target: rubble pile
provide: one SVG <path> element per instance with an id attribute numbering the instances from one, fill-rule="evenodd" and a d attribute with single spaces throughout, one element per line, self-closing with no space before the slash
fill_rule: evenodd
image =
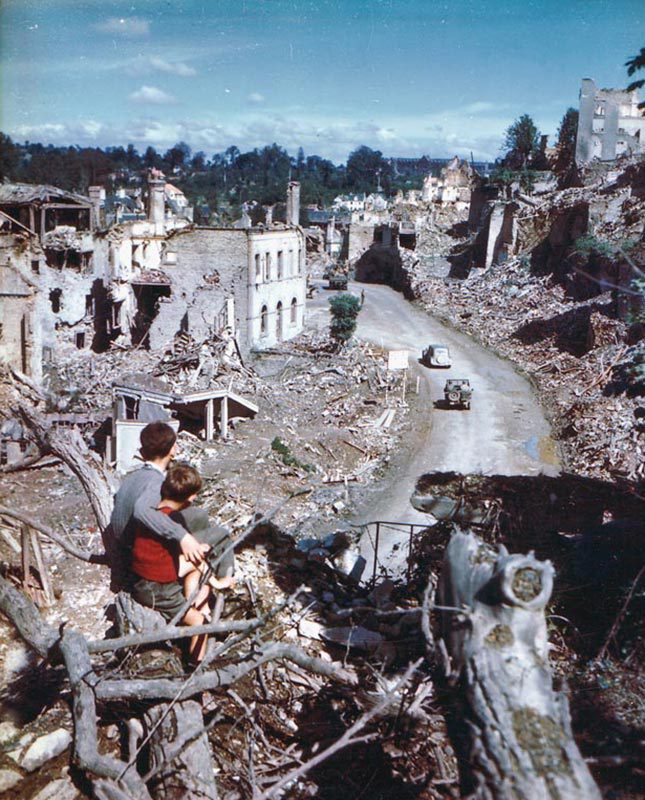
<path id="1" fill-rule="evenodd" d="M 635 165 L 630 162 L 596 180 L 592 185 L 543 194 L 530 204 L 518 201 L 515 256 L 484 271 L 473 269 L 467 279 L 451 281 L 431 275 L 424 260 L 428 255 L 422 243 L 415 256 L 405 260 L 410 294 L 420 299 L 429 311 L 468 332 L 491 349 L 513 361 L 530 376 L 549 411 L 554 430 L 564 452 L 566 465 L 580 474 L 605 478 L 645 479 L 645 447 L 642 421 L 645 403 L 635 381 L 621 379 L 638 357 L 638 343 L 629 342 L 630 313 L 618 314 L 618 305 L 632 291 L 624 281 L 625 293 L 612 282 L 621 276 L 614 265 L 629 246 L 630 261 L 644 263 L 643 227 L 645 200 L 626 183 L 625 174 L 633 174 Z M 596 258 L 596 274 L 589 276 L 570 255 L 583 236 L 602 251 Z"/>
<path id="2" fill-rule="evenodd" d="M 184 432 L 179 435 L 183 455 L 198 467 L 212 484 L 207 505 L 219 517 L 219 509 L 231 501 L 246 514 L 275 504 L 294 491 L 309 487 L 310 492 L 293 500 L 277 518 L 281 525 L 298 536 L 317 535 L 351 512 L 354 496 L 387 461 L 407 418 L 406 406 L 401 402 L 399 380 L 387 372 L 385 355 L 371 345 L 357 344 L 335 353 L 335 345 L 324 334 L 308 333 L 286 344 L 279 350 L 258 355 L 253 368 L 266 379 L 254 378 L 262 391 L 261 412 L 253 422 L 236 420 L 227 441 L 204 442 Z"/>
<path id="3" fill-rule="evenodd" d="M 78 352 L 56 364 L 46 380 L 50 411 L 92 413 L 95 423 L 85 431 L 90 437 L 113 411 L 113 382 L 134 371 L 158 377 L 168 385 L 168 393 L 182 394 L 215 388 L 229 389 L 257 403 L 261 410 L 253 422 L 239 416 L 229 419 L 228 439 L 207 441 L 188 429 L 179 433 L 180 454 L 202 472 L 208 482 L 202 500 L 219 521 L 230 525 L 231 509 L 242 520 L 259 509 L 276 504 L 287 495 L 308 485 L 312 491 L 292 502 L 279 519 L 288 529 L 299 529 L 299 536 L 318 532 L 352 511 L 353 496 L 369 483 L 372 476 L 387 463 L 398 436 L 407 419 L 407 406 L 401 401 L 401 377 L 387 371 L 387 354 L 375 346 L 353 342 L 339 350 L 326 332 L 310 331 L 241 363 L 232 339 L 216 337 L 201 343 L 186 335 L 178 338 L 173 348 L 160 356 L 158 352 L 114 347 L 96 360 Z M 283 454 L 271 445 L 278 438 L 284 446 Z"/>

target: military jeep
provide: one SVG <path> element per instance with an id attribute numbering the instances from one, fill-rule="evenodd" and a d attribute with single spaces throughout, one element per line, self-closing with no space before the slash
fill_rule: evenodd
<path id="1" fill-rule="evenodd" d="M 473 390 L 468 379 L 447 379 L 444 389 L 444 397 L 446 405 L 451 408 L 456 407 L 470 409 L 471 399 Z"/>
<path id="2" fill-rule="evenodd" d="M 348 279 L 347 275 L 343 274 L 332 274 L 328 279 L 328 288 L 334 290 L 346 290 L 348 286 Z"/>

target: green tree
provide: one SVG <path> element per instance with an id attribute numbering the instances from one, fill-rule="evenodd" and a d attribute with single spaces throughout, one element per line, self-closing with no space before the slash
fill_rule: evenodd
<path id="1" fill-rule="evenodd" d="M 382 152 L 373 150 L 366 146 L 360 146 L 348 156 L 346 172 L 348 187 L 357 192 L 371 192 L 375 190 L 379 179 L 383 188 L 389 192 L 391 173 L 391 167 L 389 163 L 383 156 Z"/>
<path id="2" fill-rule="evenodd" d="M 190 163 L 191 168 L 195 172 L 203 172 L 206 168 L 206 155 L 204 151 L 197 151 L 193 156 Z"/>
<path id="3" fill-rule="evenodd" d="M 186 166 L 191 156 L 191 147 L 186 143 L 182 141 L 176 144 L 164 154 L 164 160 L 172 173 L 177 167 L 180 169 Z"/>
<path id="4" fill-rule="evenodd" d="M 639 54 L 629 59 L 625 64 L 628 68 L 627 72 L 630 77 L 634 75 L 638 71 L 645 68 L 645 47 L 642 47 Z M 626 91 L 632 91 L 640 89 L 645 85 L 645 79 L 637 79 L 629 84 Z M 639 103 L 639 108 L 645 108 L 645 100 Z"/>
<path id="5" fill-rule="evenodd" d="M 143 159 L 143 163 L 144 167 L 149 168 L 155 168 L 159 169 L 162 165 L 162 161 L 161 157 L 157 152 L 155 148 L 151 146 L 148 146 L 144 154 Z"/>
<path id="6" fill-rule="evenodd" d="M 15 180 L 17 171 L 21 160 L 21 156 L 19 148 L 14 144 L 10 137 L 0 132 L 0 181 L 7 180 Z"/>
<path id="7" fill-rule="evenodd" d="M 505 134 L 504 145 L 507 151 L 504 161 L 504 165 L 513 169 L 525 169 L 532 158 L 538 155 L 539 149 L 540 134 L 533 120 L 528 114 L 524 114 L 515 121 L 507 130 Z"/>
<path id="8" fill-rule="evenodd" d="M 360 300 L 355 296 L 348 293 L 343 293 L 330 298 L 329 302 L 331 309 L 332 318 L 330 326 L 330 332 L 333 338 L 337 340 L 339 345 L 349 340 L 355 331 L 357 323 L 357 317 L 360 310 Z"/>
<path id="9" fill-rule="evenodd" d="M 579 114 L 578 110 L 571 107 L 569 107 L 562 118 L 558 131 L 557 150 L 557 157 L 554 167 L 556 172 L 561 173 L 566 173 L 572 168 L 575 162 L 575 154 Z"/>

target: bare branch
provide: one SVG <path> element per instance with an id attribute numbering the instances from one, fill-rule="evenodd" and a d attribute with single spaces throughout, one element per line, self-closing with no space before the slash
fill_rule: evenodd
<path id="1" fill-rule="evenodd" d="M 623 605 L 620 610 L 610 630 L 602 647 L 597 656 L 597 659 L 602 660 L 605 656 L 611 642 L 618 632 L 626 613 L 637 586 L 645 572 L 645 564 L 640 570 L 631 585 L 628 593 Z"/>
<path id="2" fill-rule="evenodd" d="M 266 791 L 254 798 L 254 800 L 267 800 L 283 789 L 289 784 L 306 775 L 309 771 L 332 755 L 350 745 L 368 740 L 377 734 L 361 737 L 356 736 L 371 720 L 379 716 L 390 706 L 396 702 L 400 702 L 397 692 L 408 683 L 421 663 L 421 658 L 418 661 L 410 665 L 398 681 L 377 705 L 363 715 L 334 743 L 311 759 L 287 774 Z"/>
<path id="3" fill-rule="evenodd" d="M 250 632 L 263 625 L 265 621 L 256 619 L 249 621 L 234 621 L 227 623 L 212 623 L 195 626 L 171 626 L 161 627 L 148 633 L 136 634 L 109 639 L 92 641 L 88 643 L 88 652 L 93 653 L 101 653 L 133 647 L 139 647 L 166 641 L 179 639 L 206 634 L 218 634 L 236 632 Z"/>
<path id="4" fill-rule="evenodd" d="M 79 767 L 110 782 L 117 782 L 117 789 L 126 791 L 126 796 L 146 800 L 151 799 L 146 786 L 135 770 L 125 777 L 123 773 L 124 763 L 110 756 L 104 756 L 99 753 L 94 692 L 94 688 L 99 679 L 92 670 L 91 663 L 85 639 L 79 632 L 70 629 L 64 631 L 60 645 L 67 669 L 72 691 L 72 709 L 75 730 L 74 741 L 74 758 Z"/>
<path id="5" fill-rule="evenodd" d="M 69 467 L 79 480 L 87 495 L 96 518 L 102 530 L 109 524 L 113 501 L 111 481 L 105 468 L 96 454 L 90 451 L 79 432 L 73 428 L 62 430 L 56 428 L 46 416 L 26 402 L 18 401 L 15 407 L 15 411 L 32 434 L 42 452 L 56 455 Z"/>
<path id="6" fill-rule="evenodd" d="M 625 251 L 625 250 L 618 245 L 617 250 L 623 257 L 627 262 L 634 272 L 641 278 L 645 279 L 645 273 L 634 261 Z"/>
<path id="7" fill-rule="evenodd" d="M 0 575 L 0 611 L 5 614 L 14 625 L 22 639 L 42 657 L 47 658 L 59 639 L 59 634 L 55 629 L 44 622 L 34 603 L 14 587 L 4 578 Z"/>
<path id="8" fill-rule="evenodd" d="M 422 605 L 421 622 L 421 627 L 425 640 L 426 657 L 431 664 L 434 664 L 436 652 L 436 646 L 430 623 L 430 616 L 434 608 L 434 606 L 432 598 L 436 589 L 436 580 L 434 575 L 430 574 L 424 592 Z"/>
<path id="9" fill-rule="evenodd" d="M 7 517 L 21 522 L 38 531 L 60 546 L 66 552 L 85 562 L 103 564 L 105 563 L 105 554 L 91 553 L 72 544 L 50 528 L 42 523 L 27 515 L 4 506 L 0 506 L 0 517 Z"/>
<path id="10" fill-rule="evenodd" d="M 277 643 L 272 643 L 261 647 L 254 655 L 239 656 L 236 663 L 213 670 L 193 674 L 190 686 L 180 679 L 113 679 L 104 681 L 96 687 L 96 698 L 107 701 L 119 699 L 161 700 L 184 699 L 207 690 L 214 690 L 231 685 L 256 669 L 259 665 L 272 661 L 284 659 L 293 662 L 310 671 L 345 683 L 356 684 L 356 678 L 354 674 L 334 664 L 309 656 L 297 646 Z"/>
<path id="11" fill-rule="evenodd" d="M 56 457 L 46 458 L 42 453 L 38 452 L 31 455 L 27 456 L 16 462 L 0 466 L 0 474 L 8 474 L 28 469 L 35 466 L 40 467 L 52 466 L 60 463 L 60 459 Z"/>

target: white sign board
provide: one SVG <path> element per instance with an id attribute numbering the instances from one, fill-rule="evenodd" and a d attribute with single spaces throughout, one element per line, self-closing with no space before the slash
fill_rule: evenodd
<path id="1" fill-rule="evenodd" d="M 388 352 L 388 363 L 387 367 L 388 371 L 400 370 L 404 370 L 408 368 L 408 364 L 409 350 L 393 350 Z"/>

